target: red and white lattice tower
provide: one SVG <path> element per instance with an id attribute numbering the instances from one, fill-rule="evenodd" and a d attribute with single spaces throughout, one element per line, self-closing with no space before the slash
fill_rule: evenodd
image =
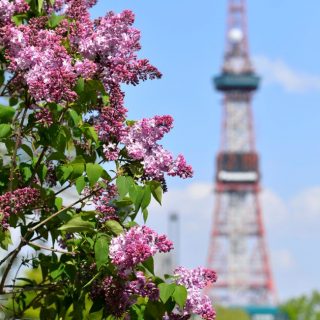
<path id="1" fill-rule="evenodd" d="M 259 78 L 255 73 L 249 57 L 246 17 L 246 0 L 229 0 L 228 15 L 228 24 L 226 38 L 226 48 L 222 73 L 214 79 L 216 89 L 224 94 L 222 132 L 221 147 L 216 160 L 216 193 L 214 214 L 207 265 L 218 272 L 218 282 L 211 288 L 207 288 L 207 293 L 213 297 L 216 302 L 228 305 L 269 305 L 275 303 L 275 291 L 266 244 L 264 227 L 259 199 L 260 184 L 259 159 L 255 148 L 255 144 L 251 103 L 253 93 L 258 89 Z"/>

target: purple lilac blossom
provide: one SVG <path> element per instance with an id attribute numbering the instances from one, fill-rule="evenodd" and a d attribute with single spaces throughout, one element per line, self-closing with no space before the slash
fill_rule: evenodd
<path id="1" fill-rule="evenodd" d="M 158 252 L 168 252 L 173 249 L 173 243 L 164 235 L 159 235 L 154 231 L 146 226 L 135 226 L 130 229 L 126 233 L 122 234 L 117 237 L 112 239 L 109 249 L 109 253 L 112 263 L 116 265 L 121 275 L 125 275 L 131 272 L 132 268 L 139 263 L 144 261 Z"/>
<path id="2" fill-rule="evenodd" d="M 107 277 L 100 283 L 95 283 L 92 288 L 90 295 L 91 299 L 93 300 L 99 297 L 103 297 L 107 308 L 110 313 L 117 317 L 121 317 L 136 301 L 138 296 L 144 297 L 148 297 L 150 300 L 154 301 L 158 300 L 159 296 L 159 291 L 155 283 L 145 277 L 145 276 L 142 272 L 138 271 L 135 275 L 135 280 L 130 280 L 118 279 L 111 276 Z"/>
<path id="3" fill-rule="evenodd" d="M 192 177 L 193 173 L 191 166 L 187 164 L 183 156 L 181 154 L 175 160 L 171 153 L 163 148 L 164 147 L 156 142 L 161 139 L 165 134 L 169 132 L 172 127 L 173 120 L 171 116 L 167 115 L 163 116 L 156 116 L 152 118 L 144 119 L 136 122 L 133 126 L 129 127 L 129 133 L 121 140 L 125 145 L 128 152 L 129 156 L 136 160 L 141 160 L 145 171 L 145 175 L 154 179 L 161 180 L 166 172 L 172 176 L 179 176 L 183 178 Z"/>
<path id="4" fill-rule="evenodd" d="M 27 209 L 31 208 L 39 202 L 40 198 L 40 194 L 39 190 L 33 188 L 27 187 L 25 188 L 17 189 L 12 192 L 8 192 L 0 196 L 0 223 L 3 229 L 7 229 L 8 227 L 7 221 L 11 214 L 18 214 L 22 212 Z"/>
<path id="5" fill-rule="evenodd" d="M 200 267 L 193 269 L 187 269 L 183 267 L 179 267 L 174 270 L 174 275 L 177 276 L 176 283 L 182 285 L 186 287 L 188 295 L 187 296 L 186 304 L 183 310 L 181 310 L 181 316 L 196 314 L 202 317 L 202 319 L 209 320 L 214 320 L 216 315 L 215 311 L 212 306 L 211 300 L 208 296 L 201 293 L 201 290 L 209 284 L 215 282 L 217 278 L 216 273 L 212 270 Z M 170 314 L 167 319 L 177 319 L 173 317 L 178 315 L 173 313 L 170 318 Z"/>
<path id="6" fill-rule="evenodd" d="M 117 195 L 117 189 L 115 185 L 107 185 L 106 189 L 101 189 L 97 192 L 96 193 L 93 198 L 93 202 L 96 208 L 96 209 L 100 214 L 100 222 L 104 222 L 111 219 L 115 220 L 119 220 L 119 218 L 116 214 L 116 212 L 115 208 L 111 205 L 110 201 L 114 199 Z"/>

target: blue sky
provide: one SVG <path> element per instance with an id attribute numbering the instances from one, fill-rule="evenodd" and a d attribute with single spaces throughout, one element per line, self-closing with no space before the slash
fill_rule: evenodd
<path id="1" fill-rule="evenodd" d="M 314 288 L 320 289 L 320 259 L 316 246 L 320 241 L 320 151 L 319 145 L 320 129 L 320 63 L 319 58 L 320 40 L 318 36 L 320 4 L 319 0 L 298 1 L 280 0 L 248 0 L 250 51 L 258 71 L 263 78 L 263 83 L 253 102 L 256 133 L 257 148 L 260 153 L 264 190 L 261 196 L 266 224 L 273 268 L 280 299 L 309 292 Z M 135 119 L 161 114 L 171 114 L 175 119 L 175 127 L 165 140 L 165 146 L 176 154 L 183 153 L 194 168 L 196 174 L 192 180 L 170 179 L 164 206 L 160 208 L 155 206 L 149 222 L 163 232 L 167 232 L 166 214 L 174 209 L 180 213 L 182 227 L 180 255 L 182 264 L 193 266 L 205 263 L 214 200 L 213 195 L 214 157 L 219 147 L 222 96 L 213 90 L 212 77 L 219 72 L 223 56 L 226 10 L 227 1 L 155 0 L 128 0 L 106 1 L 102 0 L 92 11 L 94 18 L 109 10 L 118 12 L 124 9 L 132 9 L 136 14 L 135 26 L 142 31 L 142 49 L 140 55 L 149 59 L 164 75 L 162 80 L 149 81 L 137 87 L 126 87 L 126 102 L 130 117 Z"/>

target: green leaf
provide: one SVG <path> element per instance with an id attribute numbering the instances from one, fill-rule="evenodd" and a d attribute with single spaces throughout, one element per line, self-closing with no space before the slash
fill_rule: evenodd
<path id="1" fill-rule="evenodd" d="M 72 179 L 75 179 L 83 175 L 85 167 L 84 163 L 72 163 L 71 165 L 73 169 L 72 174 Z"/>
<path id="2" fill-rule="evenodd" d="M 115 205 L 119 208 L 121 208 L 129 206 L 133 204 L 132 200 L 131 199 L 126 197 L 127 198 L 125 198 L 121 200 L 115 201 Z"/>
<path id="3" fill-rule="evenodd" d="M 56 197 L 55 200 L 55 205 L 57 209 L 57 210 L 61 210 L 63 202 L 63 199 L 60 197 Z"/>
<path id="4" fill-rule="evenodd" d="M 86 166 L 86 170 L 87 174 L 90 184 L 90 186 L 92 186 L 98 181 L 101 176 L 101 175 L 104 170 L 101 165 L 94 163 L 87 163 Z"/>
<path id="5" fill-rule="evenodd" d="M 92 140 L 97 144 L 99 141 L 98 135 L 96 131 L 93 126 L 87 125 L 89 124 L 85 124 L 81 126 L 81 129 L 83 133 L 87 138 Z"/>
<path id="6" fill-rule="evenodd" d="M 7 106 L 0 105 L 0 123 L 7 123 L 11 122 L 13 117 L 15 113 L 15 109 L 11 107 Z"/>
<path id="7" fill-rule="evenodd" d="M 176 285 L 174 284 L 160 283 L 158 286 L 160 293 L 160 298 L 163 303 L 166 303 L 168 300 L 173 294 L 175 290 Z"/>
<path id="8" fill-rule="evenodd" d="M 43 5 L 44 0 L 38 0 L 38 12 L 41 13 Z"/>
<path id="9" fill-rule="evenodd" d="M 115 234 L 118 235 L 122 233 L 123 233 L 123 228 L 120 223 L 115 220 L 109 220 L 105 222 L 105 226 L 111 231 Z"/>
<path id="10" fill-rule="evenodd" d="M 65 224 L 59 228 L 59 230 L 72 233 L 77 232 L 93 231 L 94 229 L 94 223 L 87 221 L 81 220 L 83 219 L 79 216 L 75 216 Z"/>
<path id="11" fill-rule="evenodd" d="M 152 194 L 155 200 L 161 205 L 162 203 L 162 198 L 163 192 L 162 187 L 160 182 L 156 181 L 152 181 L 149 183 Z"/>
<path id="12" fill-rule="evenodd" d="M 148 212 L 147 208 L 143 208 L 145 209 L 142 209 L 142 211 L 144 223 L 146 223 L 146 222 L 148 218 Z"/>
<path id="13" fill-rule="evenodd" d="M 50 28 L 54 28 L 66 17 L 63 15 L 56 15 L 53 13 L 48 20 L 48 25 Z"/>
<path id="14" fill-rule="evenodd" d="M 161 319 L 165 312 L 165 307 L 161 302 L 157 301 L 153 301 L 149 300 L 146 307 L 144 315 L 144 319 L 153 320 L 157 320 Z"/>
<path id="15" fill-rule="evenodd" d="M 15 23 L 16 26 L 18 26 L 22 24 L 25 18 L 26 19 L 27 19 L 27 15 L 25 14 L 19 14 L 12 16 L 11 20 Z"/>
<path id="16" fill-rule="evenodd" d="M 147 184 L 144 188 L 144 192 L 142 201 L 141 202 L 141 206 L 142 210 L 147 208 L 149 206 L 151 199 L 151 191 L 149 186 Z"/>
<path id="17" fill-rule="evenodd" d="M 76 85 L 75 90 L 78 94 L 82 93 L 84 91 L 85 83 L 83 78 L 79 78 L 77 81 Z"/>
<path id="18" fill-rule="evenodd" d="M 17 97 L 10 97 L 9 100 L 9 104 L 10 106 L 14 106 L 18 104 L 19 100 Z"/>
<path id="19" fill-rule="evenodd" d="M 76 111 L 72 109 L 68 109 L 69 114 L 73 121 L 75 126 L 77 126 L 80 122 L 82 120 L 81 118 Z"/>
<path id="20" fill-rule="evenodd" d="M 105 303 L 103 299 L 99 297 L 98 299 L 94 299 L 93 303 L 90 309 L 89 314 L 94 313 L 102 309 L 105 305 Z"/>
<path id="21" fill-rule="evenodd" d="M 99 235 L 94 247 L 95 255 L 95 259 L 98 271 L 103 265 L 104 265 L 108 262 L 109 258 L 109 240 L 107 236 L 103 234 L 102 234 L 100 235 Z"/>
<path id="22" fill-rule="evenodd" d="M 12 244 L 11 235 L 9 230 L 2 230 L 2 228 L 0 228 L 0 247 L 5 250 L 8 250 L 8 246 Z M 0 213 L 0 222 L 1 220 L 1 215 Z"/>
<path id="23" fill-rule="evenodd" d="M 150 257 L 146 260 L 143 262 L 142 263 L 142 264 L 150 273 L 154 275 L 154 260 L 152 256 Z"/>
<path id="24" fill-rule="evenodd" d="M 29 157 L 33 158 L 33 152 L 32 150 L 28 145 L 24 144 L 20 146 L 22 147 L 21 148 Z"/>
<path id="25" fill-rule="evenodd" d="M 181 308 L 183 308 L 185 304 L 187 297 L 187 290 L 184 286 L 180 285 L 176 285 L 175 288 L 174 292 L 172 296 L 173 298 L 179 306 Z"/>
<path id="26" fill-rule="evenodd" d="M 69 178 L 73 171 L 73 167 L 70 165 L 62 165 L 64 166 L 60 166 L 59 169 L 58 174 L 59 172 L 59 181 L 62 183 L 60 184 L 64 184 L 68 178 Z"/>
<path id="27" fill-rule="evenodd" d="M 21 172 L 24 180 L 26 182 L 31 178 L 32 174 L 32 171 L 29 164 L 28 166 L 26 163 L 22 163 L 20 167 Z"/>
<path id="28" fill-rule="evenodd" d="M 135 203 L 135 212 L 136 214 L 139 210 L 141 206 L 142 202 L 144 198 L 144 194 L 145 190 L 144 188 L 140 186 L 136 186 L 136 191 L 134 205 Z"/>
<path id="29" fill-rule="evenodd" d="M 83 190 L 86 184 L 85 179 L 85 177 L 84 176 L 80 176 L 80 177 L 76 179 L 76 189 L 79 195 L 80 193 L 81 195 L 81 193 Z"/>
<path id="30" fill-rule="evenodd" d="M 11 125 L 9 124 L 0 124 L 0 138 L 4 138 L 8 137 L 11 133 L 12 129 L 11 131 Z"/>
<path id="31" fill-rule="evenodd" d="M 128 188 L 127 181 L 127 177 L 125 176 L 119 176 L 116 180 L 117 189 L 119 194 L 121 198 L 125 197 L 129 190 Z"/>

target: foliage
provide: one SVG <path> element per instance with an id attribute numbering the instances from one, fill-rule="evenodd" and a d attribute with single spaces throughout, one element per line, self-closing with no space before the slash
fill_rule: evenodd
<path id="1" fill-rule="evenodd" d="M 238 309 L 226 308 L 219 306 L 216 309 L 217 314 L 217 318 L 220 320 L 235 320 L 233 319 L 242 320 L 250 320 L 250 318 L 245 311 Z"/>
<path id="2" fill-rule="evenodd" d="M 303 295 L 299 297 L 291 299 L 281 305 L 281 310 L 285 312 L 288 316 L 290 320 L 304 320 L 302 319 L 319 320 L 320 318 L 320 292 L 314 291 L 309 295 Z"/>
<path id="3" fill-rule="evenodd" d="M 0 95 L 3 103 L 0 107 L 0 141 L 2 153 L 0 160 L 0 246 L 6 253 L 0 263 L 2 274 L 0 285 L 1 301 L 12 301 L 1 306 L 8 318 L 22 318 L 34 312 L 39 319 L 188 319 L 193 313 L 209 320 L 216 316 L 208 296 L 202 296 L 200 289 L 216 280 L 215 272 L 202 268 L 190 270 L 180 267 L 164 280 L 154 274 L 153 255 L 158 252 L 166 253 L 173 248 L 172 242 L 164 235 L 160 235 L 146 226 L 138 226 L 135 220 L 138 214 L 147 222 L 149 205 L 153 198 L 161 204 L 165 183 L 165 174 L 187 178 L 192 176 L 192 169 L 181 154 L 175 157 L 158 142 L 172 127 L 173 119 L 169 116 L 158 116 L 137 121 L 127 120 L 121 83 L 137 85 L 140 81 L 162 77 L 160 72 L 145 59 L 139 60 L 136 53 L 140 48 L 140 32 L 133 27 L 134 15 L 129 10 L 118 14 L 111 12 L 92 22 L 88 11 L 96 0 L 0 0 Z M 12 249 L 10 232 L 13 228 L 20 233 L 20 243 Z M 34 270 L 37 277 L 22 277 L 23 268 Z M 77 194 L 76 200 L 66 203 L 66 192 Z M 24 256 L 26 247 L 33 255 Z M 15 264 L 13 279 L 9 276 Z"/>

